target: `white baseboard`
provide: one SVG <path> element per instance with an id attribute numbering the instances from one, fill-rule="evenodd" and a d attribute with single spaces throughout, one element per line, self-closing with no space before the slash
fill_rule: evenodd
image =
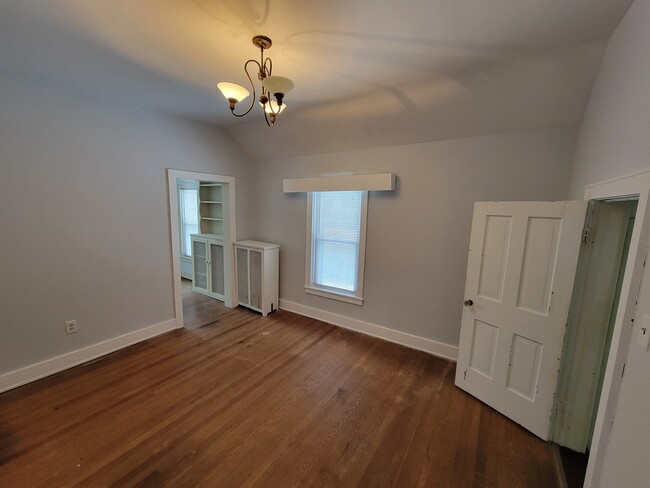
<path id="1" fill-rule="evenodd" d="M 0 375 L 0 392 L 6 391 L 81 364 L 126 347 L 172 330 L 176 328 L 175 318 L 167 321 L 140 329 L 105 341 L 70 352 L 65 354 Z"/>
<path id="2" fill-rule="evenodd" d="M 358 332 L 411 348 L 426 352 L 436 356 L 455 361 L 457 360 L 458 352 L 457 347 L 418 336 L 351 318 L 329 312 L 319 309 L 281 299 L 279 299 L 279 308 Z"/>

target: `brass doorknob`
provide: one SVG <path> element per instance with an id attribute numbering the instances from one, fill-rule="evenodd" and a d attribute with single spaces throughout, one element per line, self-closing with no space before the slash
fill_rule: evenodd
<path id="1" fill-rule="evenodd" d="M 464 301 L 464 305 L 465 307 L 469 307 L 473 306 L 474 302 L 472 301 L 474 300 L 468 299 Z"/>

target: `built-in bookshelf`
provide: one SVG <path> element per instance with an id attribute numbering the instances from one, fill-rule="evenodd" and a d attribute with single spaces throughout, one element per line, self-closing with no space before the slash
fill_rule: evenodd
<path id="1" fill-rule="evenodd" d="M 219 183 L 199 182 L 199 195 L 198 193 L 199 202 L 200 233 L 204 234 L 209 234 L 219 236 L 223 236 L 223 220 L 224 216 L 223 203 L 223 186 Z"/>

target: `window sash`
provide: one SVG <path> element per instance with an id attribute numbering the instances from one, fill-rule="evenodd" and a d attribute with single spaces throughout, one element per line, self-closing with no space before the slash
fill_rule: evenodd
<path id="1" fill-rule="evenodd" d="M 358 277 L 358 256 L 359 244 L 356 242 L 341 248 L 328 251 L 323 244 L 331 243 L 340 244 L 331 240 L 314 239 L 314 269 L 312 273 L 314 284 L 355 293 L 357 289 Z M 332 265 L 326 268 L 324 262 L 329 258 L 330 261 L 337 258 L 346 260 L 348 265 L 347 267 Z"/>
<path id="2" fill-rule="evenodd" d="M 179 188 L 179 212 L 181 236 L 181 253 L 183 257 L 192 258 L 191 234 L 199 233 L 198 218 L 198 190 L 193 188 Z"/>
<path id="3" fill-rule="evenodd" d="M 333 225 L 328 226 L 328 222 L 322 222 L 323 218 L 337 219 L 336 208 L 331 208 L 332 201 L 324 203 L 330 205 L 329 215 L 324 214 L 329 210 L 322 208 L 323 202 L 320 193 L 310 193 L 308 199 L 307 256 L 306 279 L 305 289 L 309 293 L 342 300 L 361 305 L 363 298 L 363 272 L 365 256 L 365 244 L 367 201 L 367 192 L 358 191 L 359 201 L 354 203 L 358 208 L 351 216 L 347 208 L 341 209 L 343 213 L 341 226 Z M 325 268 L 323 261 L 328 259 L 336 261 L 342 259 L 348 261 L 342 266 Z M 336 231 L 341 231 L 343 236 L 336 236 Z"/>

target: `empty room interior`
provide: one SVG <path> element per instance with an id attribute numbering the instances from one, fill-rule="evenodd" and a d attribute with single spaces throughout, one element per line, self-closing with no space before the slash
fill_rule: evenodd
<path id="1" fill-rule="evenodd" d="M 0 487 L 536 487 L 643 488 L 650 485 L 650 277 L 645 272 L 650 235 L 650 0 L 349 1 L 247 0 L 0 0 L 0 461 Z"/>

